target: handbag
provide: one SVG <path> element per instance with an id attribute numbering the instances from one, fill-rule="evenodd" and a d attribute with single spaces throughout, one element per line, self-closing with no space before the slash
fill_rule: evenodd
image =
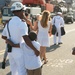
<path id="1" fill-rule="evenodd" d="M 56 26 L 54 25 L 52 25 L 52 34 L 55 35 L 56 31 Z"/>
<path id="2" fill-rule="evenodd" d="M 8 52 L 12 52 L 12 46 L 9 44 L 7 44 Z M 9 21 L 7 25 L 8 35 L 9 33 L 9 38 L 12 38 L 11 37 L 9 30 L 9 26 L 8 28 L 9 24 Z M 9 40 L 10 40 L 11 39 L 9 39 Z"/>
<path id="3" fill-rule="evenodd" d="M 65 35 L 66 32 L 65 31 L 64 27 L 61 27 L 61 36 Z M 58 37 L 58 32 L 57 35 Z"/>
<path id="4" fill-rule="evenodd" d="M 65 35 L 65 31 L 64 27 L 61 27 L 61 36 Z"/>
<path id="5" fill-rule="evenodd" d="M 57 30 L 55 25 L 52 25 L 52 33 L 54 36 Z M 55 20 L 54 18 L 54 22 L 55 24 Z"/>
<path id="6" fill-rule="evenodd" d="M 75 55 L 75 47 L 71 50 L 73 50 L 72 53 L 72 55 Z"/>

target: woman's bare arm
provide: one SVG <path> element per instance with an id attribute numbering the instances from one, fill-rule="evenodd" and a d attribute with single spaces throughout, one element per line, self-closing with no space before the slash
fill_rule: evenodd
<path id="1" fill-rule="evenodd" d="M 51 37 L 52 34 L 52 24 L 50 24 L 50 27 L 48 32 Z"/>
<path id="2" fill-rule="evenodd" d="M 37 31 L 38 27 L 38 22 L 36 20 L 33 25 L 31 23 L 30 25 L 31 29 L 35 31 Z"/>

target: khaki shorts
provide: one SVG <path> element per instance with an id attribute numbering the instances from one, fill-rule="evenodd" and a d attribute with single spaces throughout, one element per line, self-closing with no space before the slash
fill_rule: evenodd
<path id="1" fill-rule="evenodd" d="M 27 68 L 27 75 L 42 75 L 42 68 L 41 67 L 33 70 L 28 70 Z"/>

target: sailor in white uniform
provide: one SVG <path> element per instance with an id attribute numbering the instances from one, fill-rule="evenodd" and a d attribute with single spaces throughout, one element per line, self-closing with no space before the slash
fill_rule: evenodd
<path id="1" fill-rule="evenodd" d="M 52 25 L 55 25 L 57 30 L 57 31 L 54 36 L 54 45 L 58 44 L 62 44 L 61 37 L 61 27 L 64 27 L 64 20 L 62 16 L 62 13 L 60 12 L 58 12 L 56 16 L 53 17 L 52 21 Z M 57 39 L 57 32 L 58 34 L 58 42 Z"/>
<path id="2" fill-rule="evenodd" d="M 16 3 L 13 3 L 11 7 L 11 11 L 14 13 L 14 17 L 8 22 L 10 23 L 6 25 L 2 33 L 2 38 L 6 40 L 7 39 L 9 39 L 9 36 L 7 26 L 8 25 L 9 30 L 11 37 L 10 38 L 13 43 L 16 44 L 24 42 L 32 49 L 34 50 L 34 52 L 36 55 L 37 57 L 39 55 L 39 51 L 37 51 L 37 50 L 32 44 L 29 38 L 28 37 L 28 28 L 26 22 L 23 20 L 21 19 L 23 19 L 25 15 L 25 11 L 24 10 L 26 9 L 24 5 L 23 4 L 19 2 L 14 2 Z M 11 73 L 11 75 L 26 75 L 26 71 L 24 63 L 23 50 L 20 48 L 12 47 L 12 52 L 8 53 L 10 65 Z"/>

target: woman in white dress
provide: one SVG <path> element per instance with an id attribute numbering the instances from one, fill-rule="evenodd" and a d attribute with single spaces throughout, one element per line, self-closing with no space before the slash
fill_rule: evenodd
<path id="1" fill-rule="evenodd" d="M 41 46 L 40 51 L 40 55 L 41 59 L 44 59 L 44 64 L 46 64 L 48 60 L 46 58 L 46 47 L 50 47 L 50 40 L 49 36 L 51 36 L 48 34 L 51 34 L 52 26 L 51 22 L 49 20 L 50 16 L 50 12 L 46 10 L 43 12 L 43 14 L 41 20 L 36 22 L 34 26 L 31 25 L 31 28 L 36 31 L 37 29 L 38 31 L 37 36 L 37 40 L 40 44 Z"/>

